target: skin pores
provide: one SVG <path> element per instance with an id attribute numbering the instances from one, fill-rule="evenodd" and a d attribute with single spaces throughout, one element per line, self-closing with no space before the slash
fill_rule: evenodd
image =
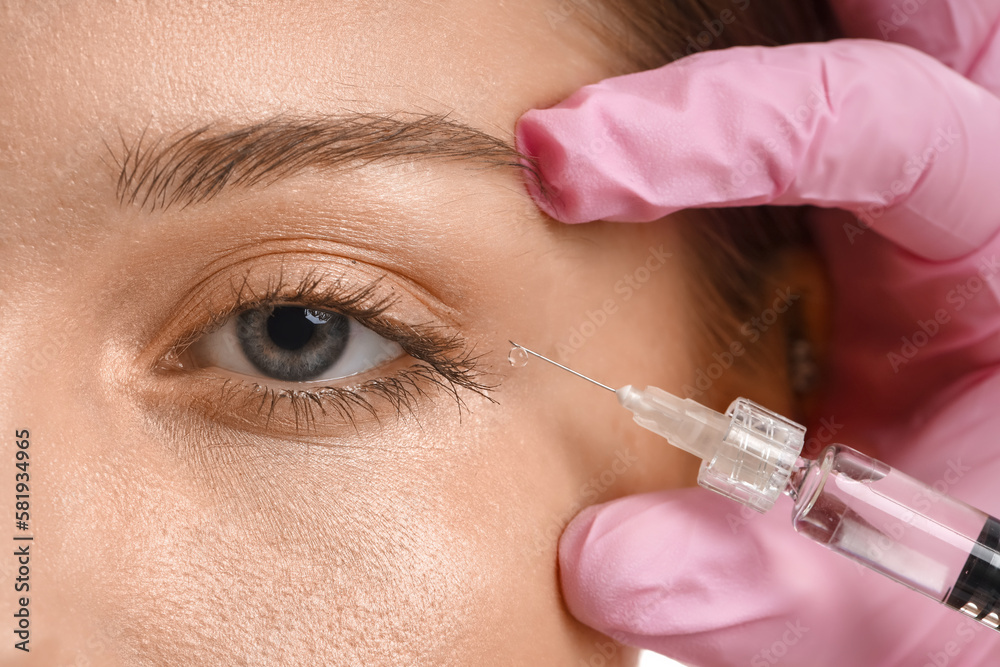
<path id="1" fill-rule="evenodd" d="M 467 160 L 402 159 L 334 169 L 310 168 L 185 207 L 158 209 L 120 202 L 116 189 L 123 154 L 142 137 L 146 147 L 204 126 L 210 135 L 277 117 L 314 118 L 347 113 L 444 114 L 481 132 L 509 140 L 516 118 L 527 108 L 551 105 L 578 87 L 613 73 L 603 51 L 577 21 L 551 22 L 556 0 L 489 3 L 456 0 L 388 7 L 376 2 L 153 5 L 134 3 L 13 4 L 5 10 L 0 73 L 0 376 L 9 473 L 2 476 L 4 498 L 13 498 L 14 430 L 31 431 L 31 527 L 36 538 L 30 594 L 32 653 L 23 655 L 6 642 L 0 651 L 11 664 L 307 664 L 576 664 L 601 655 L 607 664 L 630 664 L 635 654 L 572 620 L 559 598 L 555 548 L 562 526 L 583 506 L 631 493 L 684 485 L 692 463 L 637 427 L 605 392 L 539 363 L 513 370 L 505 363 L 510 338 L 607 382 L 678 388 L 694 376 L 684 260 L 674 221 L 645 225 L 560 225 L 542 217 L 526 197 L 517 168 L 475 166 Z M 224 374 L 164 375 L 154 369 L 158 357 L 232 298 L 235 283 L 263 291 L 278 273 L 310 273 L 357 286 L 375 279 L 396 298 L 391 316 L 404 325 L 434 324 L 458 336 L 489 391 L 486 397 L 458 388 L 464 409 L 445 391 L 430 385 L 399 415 L 386 400 L 351 426 L 332 416 L 298 432 L 284 419 L 220 401 Z M 9 582 L 15 564 L 6 556 L 0 563 Z M 0 598 L 9 620 L 17 598 Z M 367 375 L 389 375 L 403 362 Z"/>

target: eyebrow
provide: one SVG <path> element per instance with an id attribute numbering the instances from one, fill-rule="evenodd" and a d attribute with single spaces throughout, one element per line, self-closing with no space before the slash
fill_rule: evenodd
<path id="1" fill-rule="evenodd" d="M 382 114 L 356 113 L 343 115 L 307 117 L 280 116 L 249 125 L 222 128 L 214 124 L 153 139 L 145 129 L 136 141 L 128 142 L 120 131 L 121 147 L 118 152 L 105 142 L 119 171 L 115 193 L 121 205 L 133 204 L 149 211 L 206 202 L 229 188 L 247 188 L 289 177 L 311 166 L 330 169 L 356 168 L 376 161 L 406 159 L 455 160 L 472 161 L 484 167 L 508 166 L 533 171 L 532 161 L 519 154 L 511 143 L 440 114 Z"/>

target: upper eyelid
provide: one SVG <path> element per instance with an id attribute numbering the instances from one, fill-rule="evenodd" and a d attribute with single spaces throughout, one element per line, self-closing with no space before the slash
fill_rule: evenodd
<path id="1" fill-rule="evenodd" d="M 219 327 L 227 320 L 251 309 L 265 306 L 286 305 L 300 305 L 304 307 L 326 308 L 355 319 L 360 323 L 373 322 L 377 323 L 379 316 L 392 306 L 396 296 L 388 296 L 376 297 L 373 303 L 368 304 L 364 303 L 381 281 L 380 277 L 359 288 L 347 289 L 339 293 L 332 291 L 318 292 L 307 284 L 319 285 L 319 281 L 313 281 L 310 274 L 295 288 L 284 298 L 279 294 L 284 288 L 279 277 L 279 285 L 269 288 L 268 292 L 258 295 L 244 296 L 241 287 L 239 292 L 234 292 L 234 302 L 231 307 L 212 315 L 207 325 L 199 328 L 195 333 L 202 335 Z"/>
<path id="2" fill-rule="evenodd" d="M 349 243 L 343 244 L 344 254 L 318 251 L 312 244 L 318 240 L 326 244 L 332 243 L 328 238 L 323 237 L 301 236 L 303 237 L 258 240 L 250 244 L 234 247 L 216 256 L 206 268 L 215 271 L 224 270 L 240 261 L 241 256 L 251 250 L 259 260 L 276 260 L 280 266 L 286 257 L 291 261 L 295 261 L 298 256 L 306 257 L 315 264 L 320 265 L 336 262 L 348 271 L 352 271 L 361 266 L 366 267 L 366 273 L 372 272 L 384 277 L 398 275 L 400 271 L 392 264 L 381 264 L 371 257 L 362 261 L 350 258 L 351 251 L 355 246 Z M 436 290 L 411 276 L 405 276 L 405 282 L 409 292 L 429 310 L 433 311 L 439 318 L 453 324 L 458 324 L 461 311 L 444 303 L 440 294 Z"/>
<path id="3" fill-rule="evenodd" d="M 296 305 L 329 309 L 353 318 L 379 335 L 399 343 L 414 358 L 425 361 L 436 347 L 464 357 L 465 343 L 456 326 L 433 317 L 431 312 L 421 308 L 422 317 L 405 317 L 398 313 L 387 313 L 399 302 L 404 301 L 403 290 L 395 290 L 395 283 L 386 272 L 363 280 L 348 280 L 345 272 L 333 272 L 312 268 L 302 271 L 287 270 L 283 262 L 277 274 L 270 276 L 255 287 L 251 281 L 252 274 L 267 273 L 251 265 L 236 273 L 230 273 L 226 287 L 226 306 L 203 306 L 199 322 L 193 326 L 188 326 L 175 333 L 172 343 L 152 356 L 149 363 L 154 370 L 167 370 L 175 368 L 188 347 L 242 311 L 261 305 Z M 379 287 L 390 282 L 388 293 Z M 425 350 L 426 354 L 422 356 L 414 350 Z"/>

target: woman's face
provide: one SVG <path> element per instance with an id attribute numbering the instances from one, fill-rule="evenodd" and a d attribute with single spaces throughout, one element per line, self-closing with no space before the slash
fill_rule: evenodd
<path id="1" fill-rule="evenodd" d="M 0 343 L 5 441 L 4 504 L 14 510 L 16 431 L 29 430 L 30 522 L 30 602 L 30 655 L 3 643 L 4 658 L 37 665 L 252 664 L 613 664 L 633 654 L 573 620 L 559 598 L 556 547 L 561 528 L 583 506 L 622 495 L 686 483 L 692 464 L 635 426 L 608 393 L 541 362 L 514 369 L 507 362 L 510 338 L 612 385 L 635 384 L 677 389 L 693 376 L 683 256 L 673 224 L 563 226 L 543 217 L 526 196 L 518 169 L 490 164 L 510 157 L 490 136 L 509 141 L 518 115 L 613 73 L 572 3 L 534 0 L 386 3 L 347 0 L 335 3 L 16 3 L 5 8 L 0 57 Z M 18 567 L 10 554 L 0 564 L 10 584 Z M 6 619 L 18 601 L 8 586 Z"/>

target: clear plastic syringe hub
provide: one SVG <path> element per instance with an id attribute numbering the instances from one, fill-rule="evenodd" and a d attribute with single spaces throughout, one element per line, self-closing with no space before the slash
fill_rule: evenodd
<path id="1" fill-rule="evenodd" d="M 940 602 L 993 629 L 1000 630 L 1000 520 L 940 492 L 876 460 L 843 445 L 829 445 L 815 461 L 799 457 L 804 441 L 804 427 L 746 399 L 737 398 L 723 415 L 692 400 L 680 398 L 653 386 L 640 390 L 628 385 L 616 390 L 523 347 L 512 345 L 616 394 L 620 403 L 632 412 L 635 422 L 702 460 L 698 483 L 760 512 L 767 512 L 784 491 L 793 501 L 792 523 L 796 531 L 828 548 Z"/>
<path id="2" fill-rule="evenodd" d="M 804 427 L 744 398 L 735 400 L 723 415 L 690 399 L 682 399 L 655 387 L 638 390 L 630 385 L 616 391 L 619 402 L 633 413 L 634 420 L 642 426 L 668 439 L 671 444 L 702 459 L 698 482 L 703 486 L 735 500 L 761 513 L 768 511 L 785 490 L 804 443 Z"/>

